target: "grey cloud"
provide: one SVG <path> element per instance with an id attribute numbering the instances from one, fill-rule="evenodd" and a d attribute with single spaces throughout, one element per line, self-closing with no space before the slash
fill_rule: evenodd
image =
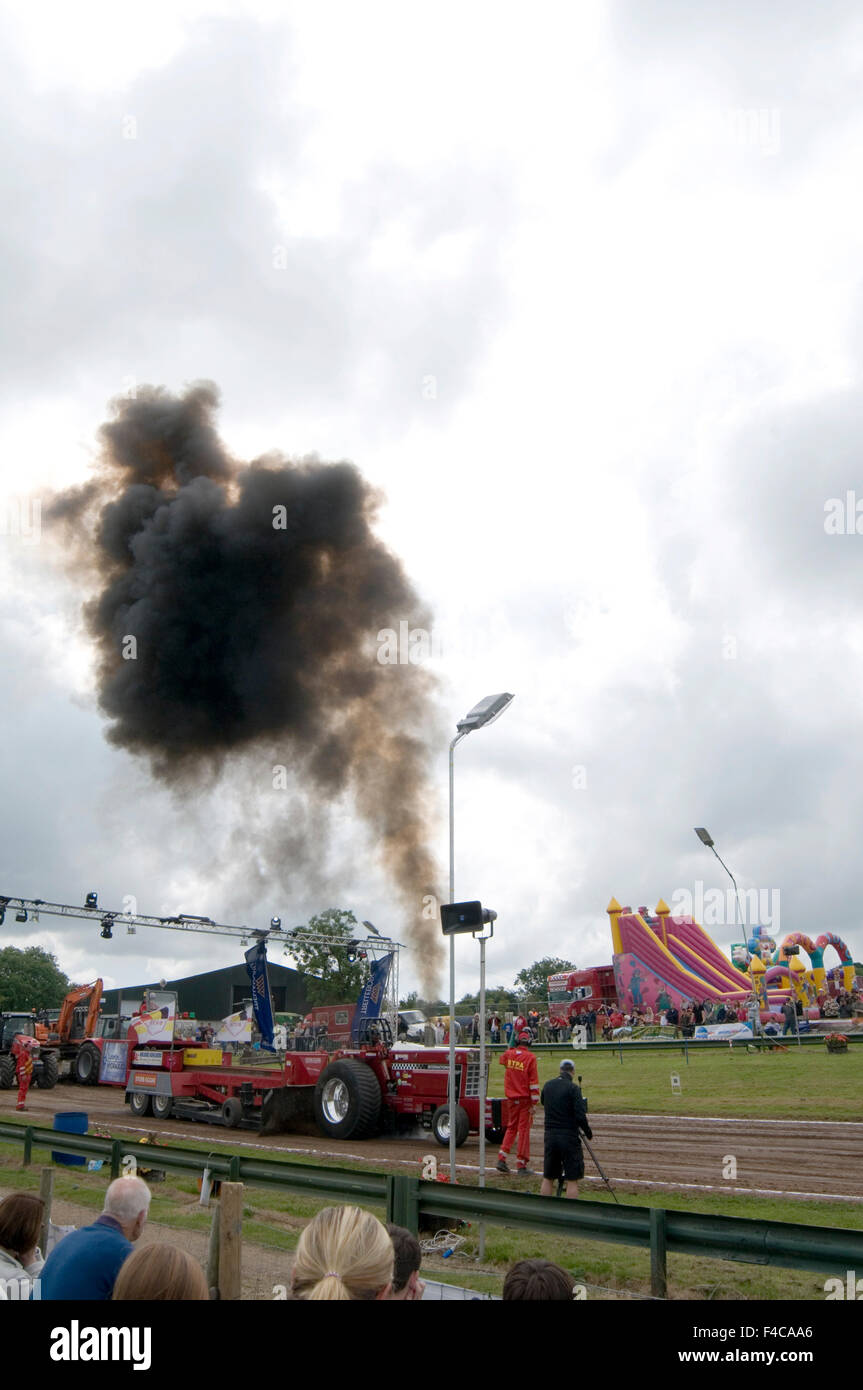
<path id="1" fill-rule="evenodd" d="M 310 126 L 291 100 L 292 70 L 283 57 L 287 37 L 247 23 L 199 25 L 179 57 L 164 69 L 139 76 L 121 99 L 101 97 L 85 102 L 58 93 L 35 95 L 8 58 L 0 99 L 5 138 L 7 210 L 0 236 L 5 274 L 6 330 L 2 366 L 7 400 L 19 391 L 105 382 L 104 396 L 113 395 L 126 376 L 179 383 L 205 375 L 221 380 L 227 393 L 241 380 L 244 405 L 358 403 L 371 412 L 384 407 L 390 424 L 424 408 L 420 382 L 427 372 L 446 380 L 444 403 L 458 399 L 497 321 L 505 297 L 499 258 L 514 200 L 504 171 L 477 166 L 468 155 L 435 176 L 379 164 L 345 184 L 346 223 L 339 235 L 312 240 L 281 231 L 270 198 L 256 186 L 262 176 L 275 173 L 290 181 L 300 167 Z M 473 232 L 475 241 L 463 269 L 451 277 L 406 275 L 396 268 L 369 265 L 369 235 L 396 220 L 406 222 L 420 252 L 448 232 Z M 285 244 L 285 269 L 274 266 L 274 248 Z M 136 121 L 136 139 L 122 138 L 127 118 Z M 372 363 L 375 370 L 358 385 L 357 378 Z"/>

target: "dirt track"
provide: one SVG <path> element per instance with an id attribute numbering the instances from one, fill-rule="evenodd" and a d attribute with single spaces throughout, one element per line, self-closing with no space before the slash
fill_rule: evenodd
<path id="1" fill-rule="evenodd" d="M 680 1116 L 591 1114 L 594 1154 L 611 1181 L 637 1190 L 647 1188 L 784 1194 L 793 1200 L 816 1196 L 863 1202 L 863 1123 L 705 1118 Z M 343 1144 L 317 1136 L 283 1134 L 263 1136 L 255 1132 L 173 1120 L 134 1120 L 117 1088 L 60 1085 L 52 1091 L 30 1090 L 27 1115 L 32 1124 L 51 1127 L 56 1111 L 85 1110 L 93 1125 L 128 1134 L 157 1133 L 174 1142 L 193 1139 L 231 1150 L 240 1145 L 258 1147 L 272 1154 L 311 1153 L 333 1167 L 344 1161 L 367 1163 L 374 1168 L 391 1165 L 417 1172 L 423 1155 L 434 1153 L 443 1167 L 448 1157 L 425 1132 L 415 1138 L 370 1140 Z M 473 1135 L 458 1152 L 458 1172 L 469 1182 L 478 1174 L 478 1139 Z M 541 1166 L 542 1112 L 535 1117 L 532 1146 L 534 1166 Z M 0 1119 L 14 1112 L 16 1091 L 0 1092 Z M 487 1172 L 490 1181 L 516 1183 L 494 1173 L 497 1151 L 487 1145 Z M 603 1186 L 587 1154 L 585 1192 Z M 736 1160 L 737 1180 L 722 1177 L 729 1155 Z M 521 1180 L 525 1187 L 532 1189 L 537 1180 Z"/>

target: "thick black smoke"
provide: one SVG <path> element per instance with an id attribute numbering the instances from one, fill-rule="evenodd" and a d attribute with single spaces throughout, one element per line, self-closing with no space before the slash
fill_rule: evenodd
<path id="1" fill-rule="evenodd" d="M 421 917 L 423 895 L 435 893 L 438 870 L 429 849 L 429 741 L 437 729 L 431 677 L 415 664 L 379 664 L 377 634 L 404 621 L 427 630 L 430 622 L 399 562 L 372 533 L 379 497 L 351 463 L 292 462 L 273 454 L 244 466 L 228 456 L 214 428 L 219 393 L 211 383 L 198 383 L 180 397 L 150 387 L 114 403 L 114 417 L 102 427 L 104 454 L 93 480 L 56 498 L 49 515 L 66 526 L 79 563 L 97 580 L 97 594 L 85 607 L 87 625 L 98 650 L 99 704 L 110 722 L 109 741 L 149 759 L 155 775 L 185 794 L 241 763 L 247 785 L 250 772 L 271 790 L 274 765 L 285 765 L 310 806 L 331 805 L 347 791 L 366 822 L 405 911 L 408 937 L 421 948 L 423 982 L 433 997 L 440 950 L 436 924 Z M 311 842 L 274 802 L 273 822 L 256 848 L 267 864 L 284 866 L 283 884 L 325 856 L 327 846 Z M 243 842 L 242 807 L 238 807 L 238 840 Z"/>

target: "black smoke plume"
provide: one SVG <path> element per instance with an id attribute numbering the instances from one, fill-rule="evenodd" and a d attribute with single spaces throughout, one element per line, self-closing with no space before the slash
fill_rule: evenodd
<path id="1" fill-rule="evenodd" d="M 248 787 L 258 779 L 271 792 L 273 766 L 285 765 L 311 811 L 305 824 L 271 796 L 271 825 L 238 804 L 234 844 L 250 848 L 248 825 L 255 824 L 259 887 L 262 861 L 287 886 L 323 860 L 327 846 L 317 842 L 316 808 L 334 806 L 347 792 L 366 825 L 401 903 L 405 935 L 419 951 L 424 988 L 434 998 L 441 949 L 437 923 L 421 917 L 423 896 L 436 893 L 438 868 L 428 846 L 434 799 L 429 783 L 430 745 L 437 732 L 433 680 L 422 666 L 378 663 L 377 633 L 404 620 L 427 631 L 430 621 L 400 563 L 373 534 L 379 496 L 351 463 L 293 462 L 276 453 L 244 465 L 228 455 L 215 429 L 218 390 L 204 381 L 179 396 L 149 386 L 113 403 L 113 417 L 101 430 L 104 451 L 91 482 L 55 497 L 48 516 L 59 524 L 95 591 L 85 608 L 86 623 L 97 650 L 99 700 L 111 742 L 149 760 L 154 775 L 185 796 L 237 770 Z"/>

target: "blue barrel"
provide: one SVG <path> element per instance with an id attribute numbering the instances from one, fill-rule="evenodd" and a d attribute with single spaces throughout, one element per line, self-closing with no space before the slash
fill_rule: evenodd
<path id="1" fill-rule="evenodd" d="M 88 1114 L 81 1112 L 59 1112 L 54 1115 L 53 1130 L 74 1134 L 86 1134 L 88 1129 Z M 55 1162 L 67 1165 L 84 1165 L 86 1161 L 86 1155 L 73 1155 L 52 1150 L 51 1158 Z"/>

